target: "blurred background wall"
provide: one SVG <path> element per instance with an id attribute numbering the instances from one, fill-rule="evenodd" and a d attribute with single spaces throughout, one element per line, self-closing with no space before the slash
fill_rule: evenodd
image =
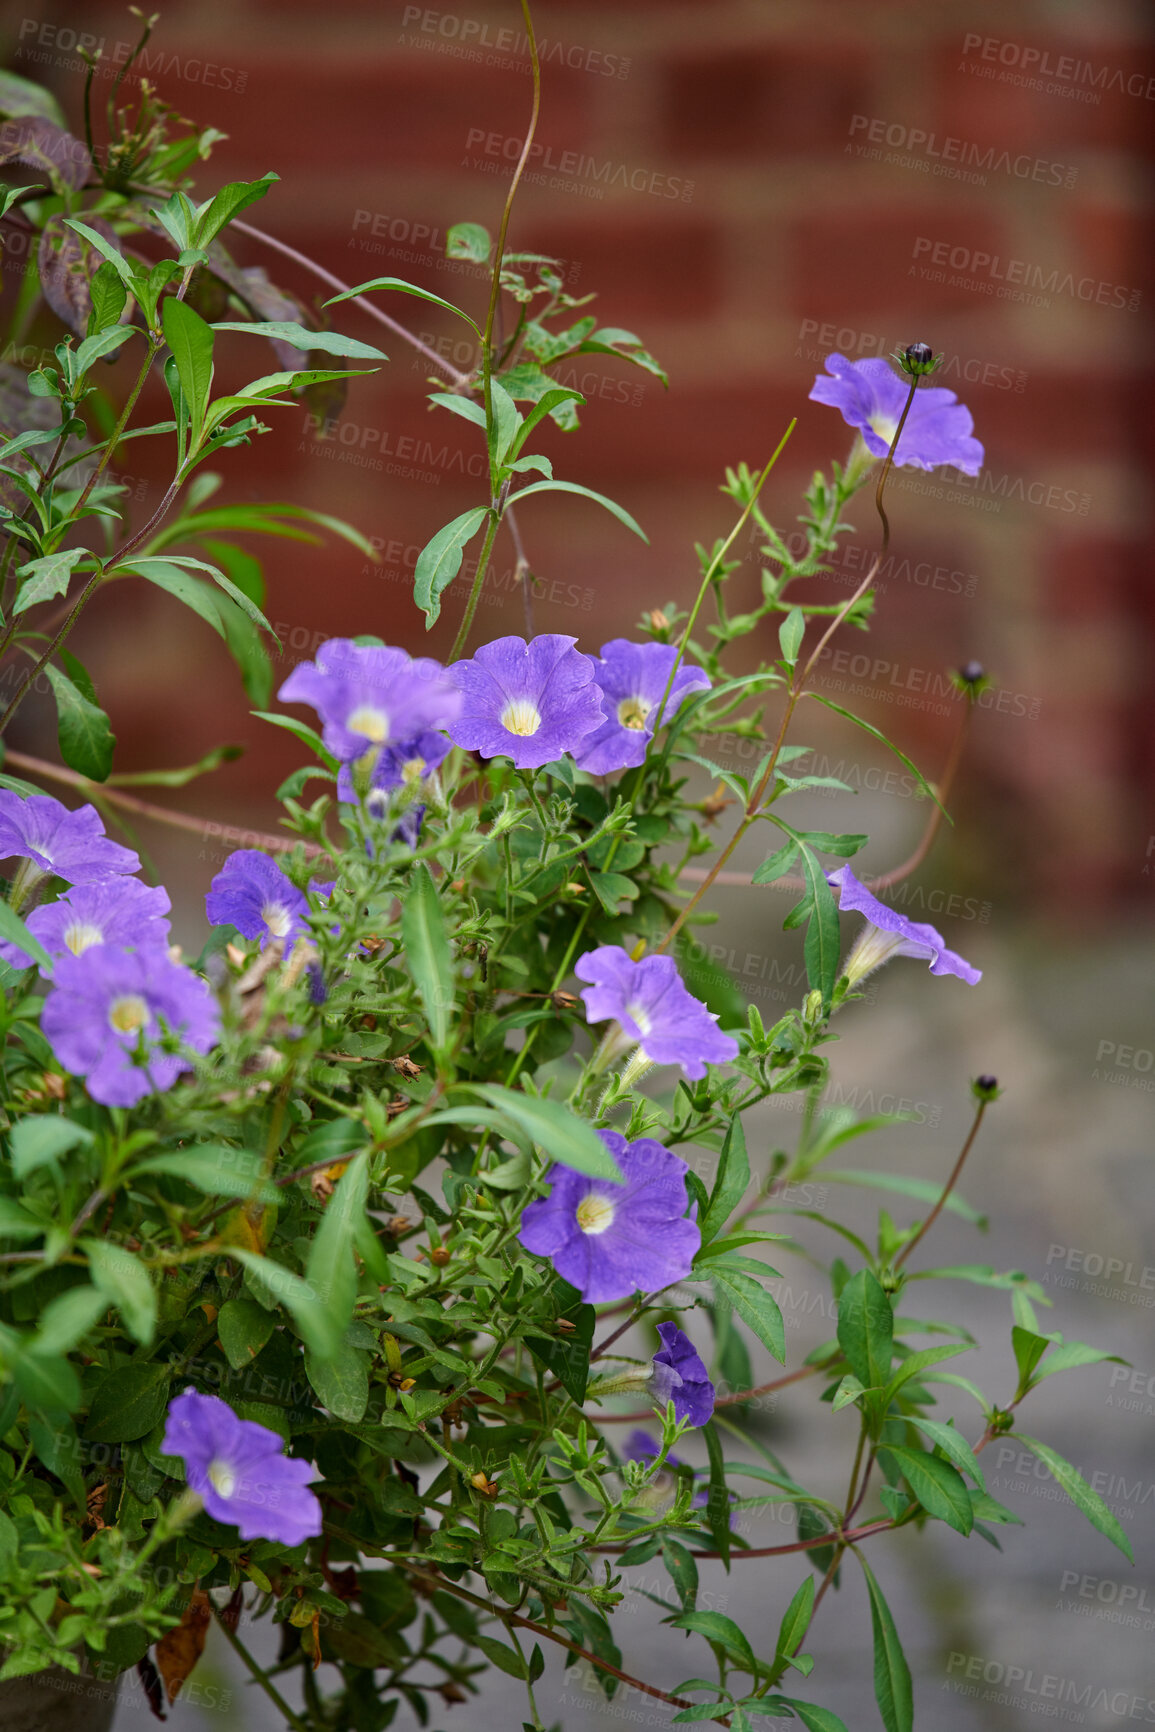
<path id="1" fill-rule="evenodd" d="M 766 496 L 772 515 L 790 531 L 809 472 L 849 445 L 840 417 L 806 398 L 831 349 L 859 358 L 925 339 L 948 357 L 940 377 L 969 403 L 988 458 L 981 478 L 906 470 L 892 481 L 893 558 L 883 573 L 876 628 L 824 674 L 936 774 L 958 718 L 943 681 L 948 668 L 978 657 L 997 680 L 975 727 L 955 805 L 962 821 L 951 868 L 960 891 L 1082 923 L 1149 896 L 1152 848 L 1151 317 L 1153 283 L 1148 193 L 1155 82 L 1147 12 L 1135 4 L 939 4 L 638 0 L 622 6 L 543 1 L 536 20 L 545 58 L 540 148 L 514 214 L 510 244 L 557 253 L 573 293 L 595 292 L 601 321 L 635 329 L 669 369 L 671 388 L 619 361 L 589 356 L 574 377 L 589 399 L 581 432 L 546 437 L 557 472 L 618 497 L 649 531 L 647 548 L 593 506 L 555 498 L 524 509 L 527 552 L 541 581 L 536 628 L 573 633 L 588 650 L 631 627 L 641 609 L 692 593 L 695 543 L 726 532 L 733 515 L 716 490 L 726 463 L 763 463 L 792 415 L 800 422 Z M 470 0 L 454 9 L 352 0 L 170 0 L 141 64 L 175 109 L 226 134 L 197 176 L 203 190 L 273 168 L 284 177 L 252 219 L 347 282 L 398 274 L 481 312 L 486 288 L 476 268 L 443 258 L 446 229 L 463 218 L 496 227 L 531 96 L 519 8 Z M 469 428 L 425 407 L 429 362 L 391 338 L 389 365 L 353 387 L 327 439 L 302 408 L 271 414 L 272 433 L 221 462 L 227 496 L 295 499 L 349 518 L 380 550 L 379 566 L 344 544 L 261 548 L 287 668 L 329 634 L 365 631 L 444 654 L 462 605 L 454 591 L 431 638 L 409 597 L 415 553 L 439 525 L 480 498 L 478 445 Z M 244 759 L 187 792 L 185 805 L 242 823 L 271 822 L 270 787 L 297 760 L 294 744 L 254 721 L 213 633 L 176 604 L 136 583 L 92 610 L 79 638 L 121 737 L 121 769 L 186 761 L 224 737 L 247 747 Z M 126 8 L 100 0 L 17 0 L 3 9 L 10 67 L 48 82 L 80 125 L 79 32 L 102 39 L 107 62 L 136 31 Z M 387 307 L 460 368 L 473 360 L 460 324 L 431 306 L 392 295 Z M 486 636 L 524 629 L 509 542 L 501 543 L 481 622 Z M 306 272 L 253 239 L 235 250 L 313 304 L 328 292 Z M 158 445 L 124 447 L 141 521 L 166 485 Z M 874 512 L 860 495 L 857 537 L 827 589 L 845 595 L 876 543 Z M 216 862 L 156 839 L 165 861 L 202 888 Z M 43 747 L 53 717 L 27 707 L 21 743 Z M 384 334 L 355 309 L 339 309 L 339 327 L 373 341 Z M 221 345 L 222 372 L 252 360 L 248 338 Z M 757 594 L 753 546 L 730 599 Z M 907 799 L 896 830 L 916 834 L 923 814 Z"/>

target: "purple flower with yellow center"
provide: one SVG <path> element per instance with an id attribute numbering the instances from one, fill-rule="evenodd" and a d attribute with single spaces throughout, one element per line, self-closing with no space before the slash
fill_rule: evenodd
<path id="1" fill-rule="evenodd" d="M 230 856 L 221 872 L 215 875 L 205 901 L 207 919 L 214 926 L 232 924 L 245 939 L 260 938 L 262 950 L 270 940 L 285 942 L 286 949 L 307 931 L 308 899 L 290 880 L 272 858 L 257 850 L 237 850 Z"/>
<path id="2" fill-rule="evenodd" d="M 73 887 L 57 900 L 37 907 L 27 916 L 26 925 L 51 956 L 79 955 L 95 945 L 165 949 L 171 932 L 166 917 L 172 905 L 164 887 L 147 887 L 135 878 L 119 877 Z M 0 940 L 0 958 L 17 968 L 29 967 L 33 961 L 13 942 Z"/>
<path id="3" fill-rule="evenodd" d="M 21 868 L 23 894 L 38 879 L 51 873 L 73 884 L 86 884 L 140 871 L 139 855 L 107 838 L 100 816 L 91 804 L 72 810 L 50 796 L 21 796 L 11 790 L 0 789 L 0 860 L 16 856 L 30 863 L 31 869 Z"/>
<path id="4" fill-rule="evenodd" d="M 549 1170 L 550 1194 L 525 1207 L 518 1236 L 525 1249 L 550 1259 L 558 1273 L 580 1292 L 586 1303 L 597 1303 L 625 1298 L 640 1290 L 656 1292 L 688 1275 L 701 1242 L 699 1227 L 687 1217 L 688 1198 L 684 1163 L 656 1140 L 643 1138 L 629 1144 L 620 1133 L 601 1129 L 597 1133 L 622 1173 L 622 1182 L 593 1178 L 557 1164 Z"/>
<path id="5" fill-rule="evenodd" d="M 604 644 L 594 670 L 607 720 L 584 741 L 574 755 L 579 768 L 599 777 L 643 764 L 662 700 L 679 654 L 676 645 L 616 639 Z M 690 692 L 710 690 L 710 680 L 702 670 L 683 661 L 674 677 L 661 718 L 668 724 Z"/>
<path id="6" fill-rule="evenodd" d="M 317 1475 L 310 1462 L 285 1455 L 283 1438 L 265 1426 L 239 1418 L 224 1400 L 188 1389 L 170 1402 L 160 1452 L 184 1460 L 187 1481 L 213 1519 L 238 1527 L 242 1540 L 267 1539 L 292 1548 L 322 1532 L 323 1518 L 319 1499 L 307 1486 Z"/>
<path id="7" fill-rule="evenodd" d="M 277 693 L 282 702 L 304 703 L 314 707 L 321 719 L 324 745 L 341 761 L 349 764 L 374 749 L 414 740 L 427 732 L 445 728 L 458 713 L 462 702 L 457 687 L 441 664 L 429 658 L 412 658 L 401 649 L 358 644 L 338 637 L 320 646 L 315 661 L 299 664 Z"/>
<path id="8" fill-rule="evenodd" d="M 427 731 L 415 739 L 381 749 L 371 770 L 366 801 L 372 801 L 375 795 L 387 794 L 420 781 L 438 768 L 452 747 L 449 739 L 442 733 Z M 337 794 L 340 801 L 356 804 L 358 795 L 350 765 L 343 763 L 338 773 Z"/>
<path id="9" fill-rule="evenodd" d="M 715 1392 L 704 1365 L 692 1343 L 682 1330 L 673 1322 L 662 1322 L 656 1328 L 663 1345 L 654 1356 L 649 1386 L 653 1398 L 663 1409 L 669 1400 L 673 1400 L 676 1418 L 695 1427 L 701 1427 L 711 1419 L 715 1403 Z"/>
<path id="10" fill-rule="evenodd" d="M 603 946 L 580 957 L 573 968 L 578 978 L 592 984 L 581 991 L 590 1023 L 616 1020 L 629 1044 L 639 1043 L 642 1063 L 677 1064 L 691 1080 L 703 1078 L 707 1065 L 727 1063 L 739 1053 L 738 1041 L 716 1027 L 719 1019 L 685 989 L 672 958 L 664 955 L 647 956 L 636 962 L 620 946 Z"/>
<path id="11" fill-rule="evenodd" d="M 133 952 L 101 943 L 74 955 L 64 955 L 55 963 L 54 990 L 46 997 L 39 1026 L 63 1068 L 85 1078 L 90 1097 L 108 1106 L 131 1106 L 149 1093 L 166 1091 L 181 1073 L 193 1067 L 183 1052 L 166 1050 L 178 1041 L 202 1054 L 214 1045 L 219 1035 L 220 1015 L 205 980 L 173 961 L 160 949 L 146 948 Z"/>
<path id="12" fill-rule="evenodd" d="M 481 647 L 471 660 L 459 661 L 449 668 L 462 693 L 462 712 L 447 730 L 455 744 L 467 750 L 477 750 L 485 759 L 508 755 L 519 769 L 534 769 L 577 750 L 605 719 L 593 658 L 575 650 L 576 638 L 547 633 L 528 641 L 511 635 Z"/>
<path id="13" fill-rule="evenodd" d="M 954 975 L 970 984 L 976 984 L 981 978 L 981 972 L 947 947 L 940 933 L 930 924 L 913 921 L 881 902 L 855 876 L 848 865 L 826 873 L 828 883 L 835 892 L 842 912 L 857 912 L 865 916 L 867 923 L 848 955 L 842 971 L 853 986 L 871 972 L 895 956 L 906 956 L 929 961 L 931 973 L 938 975 Z"/>
<path id="14" fill-rule="evenodd" d="M 854 362 L 835 352 L 825 359 L 828 376 L 818 375 L 809 399 L 840 409 L 846 422 L 859 431 L 869 452 L 878 459 L 886 457 L 910 392 L 910 384 L 879 357 Z M 916 390 L 894 457 L 895 464 L 929 471 L 941 466 L 952 466 L 969 475 L 978 475 L 984 459 L 983 445 L 973 437 L 973 416 L 948 388 L 919 386 Z"/>

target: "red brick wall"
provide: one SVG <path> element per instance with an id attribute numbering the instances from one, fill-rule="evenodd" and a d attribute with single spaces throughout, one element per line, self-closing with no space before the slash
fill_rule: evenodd
<path id="1" fill-rule="evenodd" d="M 859 701 L 934 773 L 954 723 L 920 693 L 944 668 L 978 656 L 1007 696 L 978 717 L 961 788 L 956 872 L 1026 901 L 1040 884 L 1053 909 L 1087 912 L 1140 894 L 1151 819 L 1150 330 L 1152 279 L 1145 173 L 1155 112 L 1155 43 L 1087 7 L 1061 20 L 1044 4 L 913 6 L 873 0 L 820 4 L 546 4 L 535 9 L 546 52 L 539 183 L 524 187 L 510 242 L 558 253 L 607 322 L 635 328 L 670 368 L 671 390 L 615 361 L 589 366 L 583 432 L 545 438 L 558 473 L 615 495 L 646 525 L 649 548 L 581 501 L 534 501 L 522 514 L 529 555 L 546 584 L 537 628 L 576 633 L 586 649 L 631 628 L 640 608 L 692 593 L 695 542 L 726 532 L 732 512 L 715 491 L 726 463 L 764 461 L 792 414 L 799 425 L 767 495 L 773 515 L 789 529 L 810 470 L 845 450 L 847 432 L 834 412 L 806 401 L 823 354 L 837 343 L 856 355 L 920 338 L 945 351 L 987 449 L 987 478 L 975 486 L 903 471 L 889 499 L 896 565 L 871 638 L 847 646 L 872 660 Z M 496 227 L 510 168 L 501 142 L 522 135 L 531 91 L 515 5 L 463 0 L 455 9 L 225 0 L 167 6 L 154 43 L 165 55 L 155 80 L 176 107 L 229 133 L 199 176 L 202 187 L 274 168 L 285 177 L 253 218 L 348 281 L 398 274 L 480 310 L 485 284 L 440 258 L 445 228 L 467 217 Z M 298 410 L 281 410 L 273 433 L 223 464 L 230 495 L 297 499 L 347 517 L 387 549 L 380 571 L 342 545 L 269 552 L 270 612 L 298 646 L 314 635 L 364 630 L 445 653 L 461 602 L 451 591 L 442 625 L 427 639 L 409 597 L 404 554 L 480 497 L 471 429 L 425 409 L 424 364 L 391 338 L 389 366 L 351 389 L 340 441 L 319 446 Z M 249 719 L 235 679 L 206 628 L 139 586 L 108 598 L 81 634 L 123 739 L 125 768 L 191 757 L 222 737 L 246 741 L 250 753 L 185 802 L 268 821 L 271 778 L 297 761 L 294 748 Z M 124 9 L 96 0 L 10 8 L 11 66 L 53 83 L 76 119 L 79 90 L 63 30 L 127 37 Z M 480 615 L 485 635 L 523 629 L 519 601 L 499 584 L 513 563 L 507 545 L 497 560 L 499 587 Z M 433 309 L 393 296 L 387 310 L 435 338 L 458 342 L 463 328 Z M 238 250 L 311 301 L 317 286 L 253 241 Z M 1010 279 L 1055 283 L 1035 305 L 1000 294 Z M 410 441 L 449 453 L 417 480 Z M 342 308 L 341 327 L 373 340 L 368 320 Z M 736 595 L 756 593 L 754 563 L 733 579 Z M 855 516 L 868 547 L 876 529 L 864 500 Z M 252 357 L 239 337 L 221 369 Z M 163 486 L 155 453 L 144 472 Z"/>

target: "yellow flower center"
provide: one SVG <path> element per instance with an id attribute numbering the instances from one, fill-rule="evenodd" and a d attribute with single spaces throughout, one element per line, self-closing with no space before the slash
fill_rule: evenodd
<path id="1" fill-rule="evenodd" d="M 81 921 L 75 921 L 64 929 L 63 938 L 65 945 L 72 953 L 79 955 L 89 948 L 104 943 L 104 934 L 97 926 Z"/>
<path id="2" fill-rule="evenodd" d="M 425 770 L 425 760 L 419 757 L 415 757 L 404 761 L 402 765 L 402 783 L 408 785 L 420 779 Z"/>
<path id="3" fill-rule="evenodd" d="M 237 1476 L 235 1471 L 229 1464 L 215 1458 L 207 1467 L 207 1475 L 217 1492 L 222 1498 L 229 1499 L 233 1496 L 237 1483 Z"/>
<path id="4" fill-rule="evenodd" d="M 374 743 L 382 745 L 389 737 L 389 718 L 386 712 L 370 704 L 361 704 L 351 712 L 346 721 L 348 731 L 361 734 Z"/>
<path id="5" fill-rule="evenodd" d="M 502 726 L 508 731 L 520 737 L 527 737 L 536 734 L 542 724 L 542 717 L 536 706 L 530 700 L 523 699 L 509 702 L 501 713 L 500 720 Z"/>
<path id="6" fill-rule="evenodd" d="M 876 415 L 870 419 L 870 425 L 873 431 L 889 446 L 893 440 L 898 426 L 898 420 L 880 415 Z"/>
<path id="7" fill-rule="evenodd" d="M 272 902 L 262 905 L 261 916 L 272 937 L 280 939 L 286 936 L 292 924 L 292 917 L 289 911 L 283 904 Z"/>
<path id="8" fill-rule="evenodd" d="M 147 1005 L 141 996 L 134 994 L 127 994 L 114 999 L 109 1009 L 109 1021 L 112 1027 L 119 1032 L 135 1032 L 147 1023 L 149 1014 Z"/>
<path id="9" fill-rule="evenodd" d="M 618 720 L 621 725 L 632 730 L 644 730 L 652 706 L 642 696 L 632 696 L 622 700 L 618 707 Z"/>
<path id="10" fill-rule="evenodd" d="M 577 1223 L 584 1234 L 597 1235 L 606 1231 L 614 1219 L 615 1207 L 611 1200 L 599 1194 L 591 1193 L 578 1205 L 576 1212 Z"/>
<path id="11" fill-rule="evenodd" d="M 650 1016 L 644 1006 L 637 1002 L 633 1002 L 626 1005 L 626 1012 L 643 1036 L 649 1033 L 652 1025 Z"/>

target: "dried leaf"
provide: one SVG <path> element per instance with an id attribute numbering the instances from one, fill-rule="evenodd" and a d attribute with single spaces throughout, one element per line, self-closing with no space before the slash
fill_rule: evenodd
<path id="1" fill-rule="evenodd" d="M 203 1652 L 211 1619 L 211 1603 L 208 1592 L 195 1588 L 179 1625 L 165 1633 L 155 1648 L 156 1661 L 170 1703 L 175 1702 L 183 1685 L 193 1671 Z"/>
<path id="2" fill-rule="evenodd" d="M 57 214 L 47 221 L 40 237 L 38 260 L 42 291 L 49 306 L 77 335 L 84 337 L 92 305 L 90 282 L 92 277 L 104 260 L 97 250 L 73 230 L 65 227 L 62 217 Z M 86 224 L 115 246 L 119 244 L 111 227 L 99 217 L 86 217 Z"/>
<path id="3" fill-rule="evenodd" d="M 4 121 L 0 128 L 0 164 L 15 161 L 26 163 L 46 173 L 59 190 L 76 190 L 84 186 L 92 169 L 91 157 L 84 143 L 51 121 L 39 115 L 24 115 Z"/>
<path id="4" fill-rule="evenodd" d="M 153 1716 L 163 1722 L 168 1717 L 163 1710 L 163 1693 L 160 1678 L 152 1661 L 146 1653 L 137 1663 L 137 1671 L 143 1691 Z"/>

